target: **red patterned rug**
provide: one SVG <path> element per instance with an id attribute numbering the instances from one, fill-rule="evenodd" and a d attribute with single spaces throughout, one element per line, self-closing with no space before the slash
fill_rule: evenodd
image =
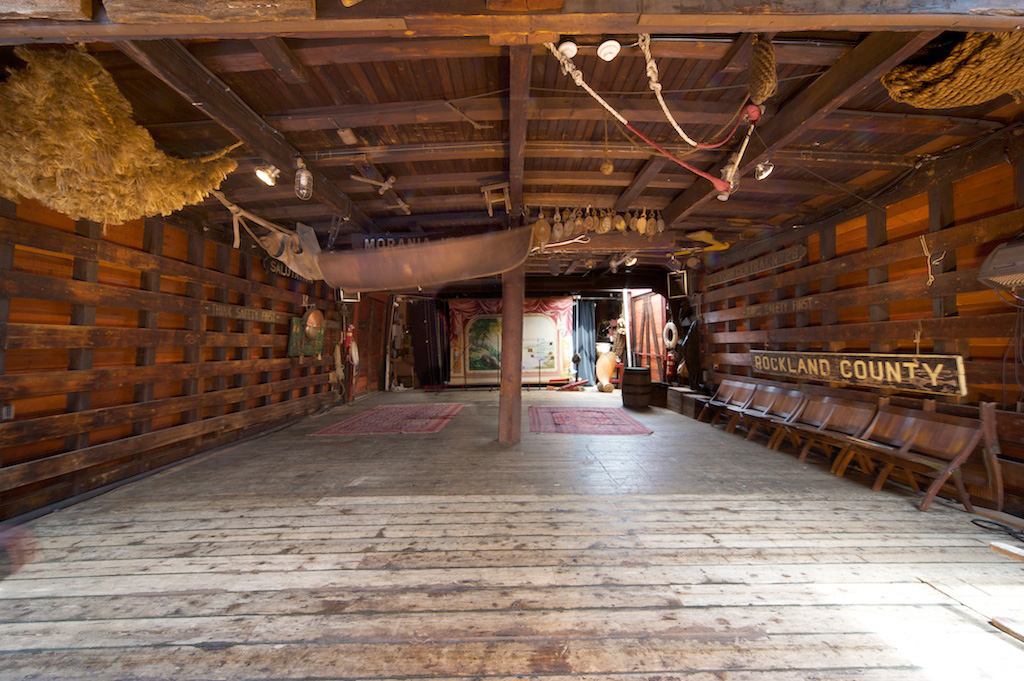
<path id="1" fill-rule="evenodd" d="M 540 407 L 530 406 L 529 410 L 530 426 L 531 432 L 544 433 L 614 435 L 631 435 L 652 434 L 651 430 L 619 408 Z"/>
<path id="2" fill-rule="evenodd" d="M 311 434 L 316 436 L 379 434 L 419 433 L 435 433 L 441 431 L 449 422 L 465 405 L 461 403 L 438 403 L 418 405 L 395 405 L 379 406 L 351 417 Z"/>

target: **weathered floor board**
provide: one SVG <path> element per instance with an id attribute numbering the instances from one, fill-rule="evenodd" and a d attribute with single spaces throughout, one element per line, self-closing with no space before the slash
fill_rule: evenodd
<path id="1" fill-rule="evenodd" d="M 438 397 L 419 394 L 383 396 L 307 420 L 287 430 L 191 461 L 177 468 L 34 522 L 41 550 L 35 563 L 0 585 L 0 679 L 317 679 L 545 681 L 814 681 L 920 681 L 1017 678 L 1024 665 L 1024 644 L 992 627 L 989 618 L 1024 613 L 1024 567 L 988 549 L 992 536 L 970 524 L 969 516 L 942 503 L 920 514 L 910 493 L 872 493 L 861 480 L 834 478 L 821 463 L 805 463 L 661 409 L 636 415 L 656 432 L 647 437 L 524 435 L 521 445 L 504 449 L 495 444 L 497 393 L 455 392 Z M 437 399 L 468 403 L 446 431 L 429 435 L 311 438 L 307 434 L 378 402 L 427 402 Z M 525 404 L 617 404 L 615 395 L 528 392 Z"/>

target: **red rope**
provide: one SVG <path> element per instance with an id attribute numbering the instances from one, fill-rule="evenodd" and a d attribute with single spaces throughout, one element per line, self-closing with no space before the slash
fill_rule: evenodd
<path id="1" fill-rule="evenodd" d="M 720 141 L 716 143 L 697 143 L 696 147 L 700 149 L 713 149 L 718 148 L 730 141 L 737 131 L 742 121 L 742 111 L 737 114 L 733 126 L 727 135 Z"/>
<path id="2" fill-rule="evenodd" d="M 698 169 L 679 158 L 640 132 L 631 124 L 627 123 L 626 127 L 645 142 L 664 156 L 687 170 L 711 182 L 717 191 L 729 191 L 731 185 L 721 178 L 717 178 L 705 172 Z"/>

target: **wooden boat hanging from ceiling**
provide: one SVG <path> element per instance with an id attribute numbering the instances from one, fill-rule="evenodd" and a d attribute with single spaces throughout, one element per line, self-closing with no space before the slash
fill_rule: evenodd
<path id="1" fill-rule="evenodd" d="M 404 246 L 367 250 L 325 252 L 318 256 L 318 262 L 326 283 L 347 292 L 367 292 L 405 290 L 442 285 L 449 283 L 500 274 L 523 264 L 529 255 L 532 231 L 530 226 L 479 235 Z"/>

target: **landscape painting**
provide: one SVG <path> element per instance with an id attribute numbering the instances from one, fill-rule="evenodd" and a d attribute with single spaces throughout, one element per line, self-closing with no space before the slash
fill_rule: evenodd
<path id="1" fill-rule="evenodd" d="M 478 317 L 471 322 L 468 331 L 468 365 L 470 371 L 500 371 L 501 322 L 499 317 Z"/>

